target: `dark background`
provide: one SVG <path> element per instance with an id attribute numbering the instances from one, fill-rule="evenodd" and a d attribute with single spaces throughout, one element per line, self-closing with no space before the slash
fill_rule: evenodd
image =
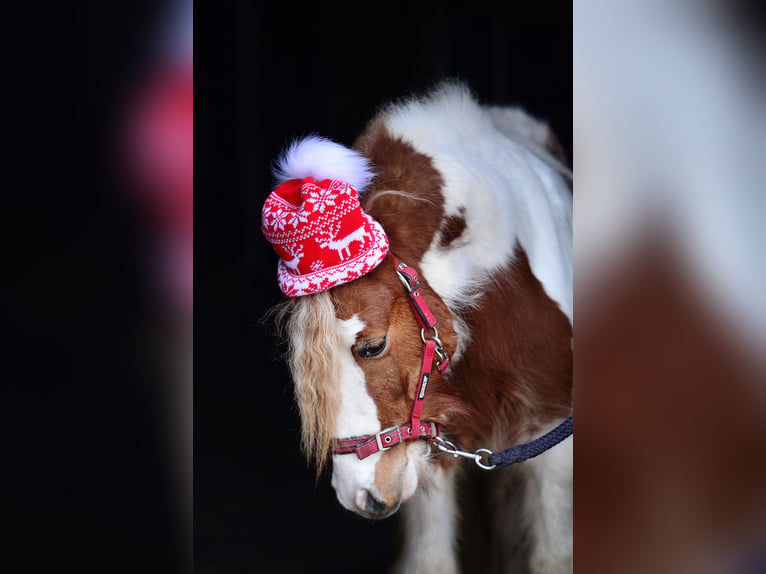
<path id="1" fill-rule="evenodd" d="M 538 117 L 549 120 L 571 158 L 572 120 L 571 3 L 456 3 L 432 1 L 343 5 L 333 3 L 251 2 L 199 4 L 195 7 L 195 155 L 194 538 L 195 571 L 202 572 L 386 572 L 396 555 L 396 518 L 373 523 L 346 511 L 336 501 L 328 474 L 318 479 L 299 453 L 299 422 L 292 400 L 291 383 L 270 327 L 259 322 L 267 309 L 281 299 L 276 280 L 276 257 L 260 232 L 260 208 L 272 187 L 270 164 L 292 137 L 315 132 L 349 146 L 381 104 L 429 88 L 442 77 L 465 79 L 483 103 L 522 105 Z"/>
<path id="2" fill-rule="evenodd" d="M 338 505 L 327 475 L 318 480 L 299 452 L 299 421 L 292 403 L 292 388 L 270 328 L 258 321 L 281 296 L 275 279 L 276 257 L 259 232 L 260 208 L 271 188 L 270 163 L 289 139 L 313 131 L 349 145 L 382 103 L 423 90 L 446 76 L 464 79 L 485 104 L 520 104 L 551 123 L 571 157 L 571 3 L 516 3 L 402 2 L 342 4 L 251 1 L 196 4 L 194 32 L 195 56 L 194 543 L 195 570 L 204 573 L 271 572 L 385 572 L 395 557 L 396 518 L 374 523 L 347 512 Z M 155 240 L 115 143 L 123 113 L 140 85 L 166 10 L 156 1 L 104 2 L 93 0 L 64 6 L 15 5 L 5 13 L 3 35 L 5 174 L 3 221 L 2 372 L 0 391 L 0 512 L 5 537 L 0 562 L 2 572 L 39 572 L 66 567 L 81 572 L 172 572 L 189 570 L 178 455 L 169 452 L 168 402 L 174 401 L 166 354 L 174 327 L 156 293 L 148 263 Z"/>
<path id="3" fill-rule="evenodd" d="M 370 523 L 340 508 L 326 476 L 317 481 L 298 451 L 299 422 L 292 404 L 290 383 L 269 328 L 258 321 L 280 296 L 275 279 L 276 257 L 259 233 L 260 206 L 271 188 L 268 166 L 289 139 L 313 131 L 349 144 L 381 103 L 426 88 L 445 75 L 465 79 L 483 102 L 520 104 L 551 122 L 571 158 L 572 112 L 572 3 L 404 2 L 342 4 L 257 1 L 198 3 L 195 28 L 196 124 L 195 310 L 194 547 L 197 572 L 386 572 L 394 557 L 396 519 Z M 140 81 L 165 9 L 158 0 L 88 1 L 72 3 L 7 3 L 3 11 L 0 58 L 3 75 L 3 217 L 0 376 L 0 522 L 3 532 L 0 572 L 189 572 L 189 546 L 179 502 L 181 468 L 166 449 L 169 428 L 164 403 L 175 399 L 168 384 L 164 303 L 158 300 L 146 261 L 155 243 L 113 147 L 119 116 Z M 589 551 L 599 563 L 610 548 L 598 532 L 610 531 L 628 543 L 612 551 L 612 564 L 625 564 L 621 549 L 651 553 L 642 534 L 626 536 L 619 505 L 604 507 L 603 492 L 596 492 L 579 538 L 578 557 L 589 557 L 588 527 L 600 522 Z M 662 484 L 651 474 L 667 451 L 646 447 L 647 457 L 610 471 L 606 479 L 619 501 L 625 500 L 624 480 L 635 480 L 634 467 L 643 469 L 649 486 Z M 763 2 L 739 2 L 741 29 L 758 48 L 764 48 Z M 596 457 L 589 467 L 603 479 L 604 457 Z M 672 500 L 658 485 L 659 505 Z M 662 437 L 668 449 L 682 443 Z"/>
<path id="4" fill-rule="evenodd" d="M 8 5 L 2 20 L 0 62 L 3 72 L 3 172 L 7 178 L 2 209 L 2 271 L 0 369 L 0 526 L 4 535 L 0 555 L 0 571 L 9 573 L 66 570 L 81 572 L 176 572 L 183 567 L 184 544 L 178 528 L 180 511 L 176 476 L 167 464 L 168 422 L 165 417 L 168 375 L 164 356 L 168 335 L 146 262 L 154 243 L 118 150 L 120 117 L 134 97 L 151 51 L 148 37 L 160 27 L 161 8 L 156 1 L 93 2 Z"/>

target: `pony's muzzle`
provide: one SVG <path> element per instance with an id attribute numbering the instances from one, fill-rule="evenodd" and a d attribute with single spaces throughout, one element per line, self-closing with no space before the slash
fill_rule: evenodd
<path id="1" fill-rule="evenodd" d="M 356 493 L 355 501 L 358 511 L 366 516 L 373 518 L 385 518 L 394 512 L 396 508 L 389 505 L 379 499 L 368 490 L 361 488 Z"/>

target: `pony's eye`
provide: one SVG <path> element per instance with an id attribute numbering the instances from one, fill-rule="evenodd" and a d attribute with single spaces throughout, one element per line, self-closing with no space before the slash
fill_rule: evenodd
<path id="1" fill-rule="evenodd" d="M 387 336 L 384 336 L 364 341 L 357 347 L 357 353 L 360 357 L 365 359 L 377 357 L 383 352 L 386 347 L 387 341 Z"/>

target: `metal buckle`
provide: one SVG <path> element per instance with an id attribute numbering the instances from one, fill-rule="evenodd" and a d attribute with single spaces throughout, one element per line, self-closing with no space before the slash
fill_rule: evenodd
<path id="1" fill-rule="evenodd" d="M 419 281 L 415 280 L 413 285 L 412 278 L 411 276 L 403 272 L 403 269 L 407 267 L 405 263 L 399 263 L 396 268 L 396 272 L 400 280 L 407 290 L 411 292 L 418 287 Z"/>
<path id="2" fill-rule="evenodd" d="M 392 447 L 402 442 L 401 427 L 400 425 L 396 425 L 382 430 L 374 436 L 379 450 L 380 451 L 387 450 Z M 390 432 L 396 430 L 398 435 L 399 441 L 396 443 L 385 446 L 382 441 L 381 436 Z"/>
<path id="3" fill-rule="evenodd" d="M 441 371 L 441 363 L 448 359 L 448 355 L 444 349 L 443 344 L 438 335 L 438 331 L 435 325 L 429 328 L 433 330 L 433 336 L 429 339 L 435 341 L 436 345 L 435 352 L 439 359 L 436 363 L 437 368 Z M 424 345 L 428 342 L 425 335 L 425 328 L 421 328 L 420 333 L 421 339 Z"/>

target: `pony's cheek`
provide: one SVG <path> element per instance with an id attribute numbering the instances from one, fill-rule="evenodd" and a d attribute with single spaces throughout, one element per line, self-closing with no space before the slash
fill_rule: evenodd
<path id="1" fill-rule="evenodd" d="M 416 491 L 418 483 L 418 479 L 416 467 L 414 461 L 408 461 L 408 462 L 405 468 L 402 484 L 402 494 L 401 501 L 403 502 L 411 497 Z"/>

